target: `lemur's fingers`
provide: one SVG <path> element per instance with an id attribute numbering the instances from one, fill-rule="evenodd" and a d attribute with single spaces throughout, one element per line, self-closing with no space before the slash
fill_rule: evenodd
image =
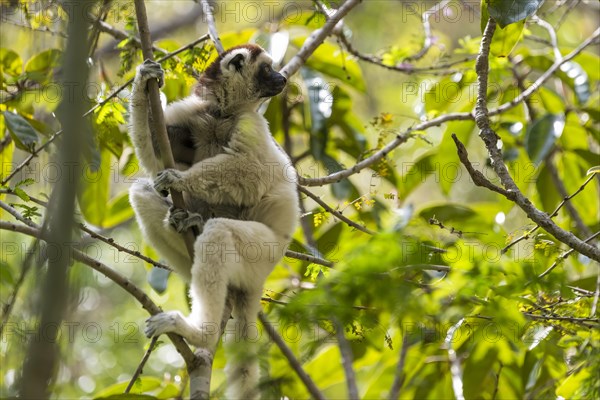
<path id="1" fill-rule="evenodd" d="M 147 59 L 138 68 L 141 78 L 145 81 L 152 79 L 158 80 L 159 87 L 162 87 L 164 84 L 164 72 L 160 64 L 154 61 Z"/>
<path id="2" fill-rule="evenodd" d="M 153 183 L 154 189 L 158 192 L 165 197 L 168 196 L 168 191 L 181 181 L 182 177 L 180 172 L 176 170 L 171 169 L 167 169 L 158 173 L 158 174 Z"/>

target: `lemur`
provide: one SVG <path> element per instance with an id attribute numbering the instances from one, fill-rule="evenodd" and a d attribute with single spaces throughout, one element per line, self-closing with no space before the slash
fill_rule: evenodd
<path id="1" fill-rule="evenodd" d="M 261 102 L 280 93 L 286 84 L 286 77 L 273 70 L 271 57 L 260 47 L 255 45 L 243 45 L 232 48 L 220 55 L 206 69 L 198 81 L 193 94 L 166 107 L 165 114 L 167 129 L 176 165 L 175 169 L 164 169 L 155 135 L 152 130 L 147 91 L 147 80 L 156 79 L 163 85 L 163 72 L 159 64 L 147 61 L 138 67 L 132 90 L 130 106 L 131 138 L 140 165 L 155 180 L 141 179 L 130 188 L 130 200 L 143 235 L 190 285 L 191 313 L 187 318 L 180 311 L 168 311 L 153 316 L 146 321 L 145 334 L 150 337 L 169 332 L 180 334 L 192 345 L 207 348 L 214 352 L 219 338 L 220 324 L 228 290 L 233 296 L 233 310 L 224 341 L 226 346 L 240 338 L 246 338 L 248 326 L 256 322 L 264 282 L 276 264 L 281 260 L 299 219 L 299 209 L 296 188 L 296 173 L 289 159 L 272 137 L 266 119 L 256 111 Z M 250 355 L 238 356 L 227 364 L 228 398 L 257 398 L 258 370 L 257 352 L 248 344 Z M 187 210 L 175 209 L 166 194 L 170 188 L 183 192 Z M 186 229 L 195 229 L 194 258 L 190 259 L 180 232 Z"/>

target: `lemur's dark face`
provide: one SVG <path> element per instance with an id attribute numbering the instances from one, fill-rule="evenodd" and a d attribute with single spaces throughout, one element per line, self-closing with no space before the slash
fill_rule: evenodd
<path id="1" fill-rule="evenodd" d="M 220 104 L 225 104 L 229 107 L 255 102 L 265 98 L 274 96 L 282 92 L 287 82 L 286 78 L 272 68 L 272 59 L 261 47 L 254 45 L 241 45 L 228 50 L 218 57 L 207 69 L 200 80 L 200 84 L 210 90 L 217 98 Z"/>
<path id="2" fill-rule="evenodd" d="M 259 85 L 261 97 L 271 97 L 281 93 L 286 84 L 287 80 L 283 75 L 278 72 L 274 71 L 270 63 L 264 61 L 259 67 L 257 78 Z"/>

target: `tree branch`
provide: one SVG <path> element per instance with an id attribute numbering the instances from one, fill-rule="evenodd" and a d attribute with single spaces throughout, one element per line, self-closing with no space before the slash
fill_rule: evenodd
<path id="1" fill-rule="evenodd" d="M 389 400 L 395 400 L 399 398 L 400 392 L 401 389 L 406 377 L 406 373 L 404 371 L 406 356 L 408 349 L 409 345 L 407 333 L 406 332 L 403 334 L 403 338 L 399 356 L 398 362 L 396 366 L 395 377 L 391 388 L 388 397 Z"/>
<path id="2" fill-rule="evenodd" d="M 325 400 L 325 398 L 309 375 L 305 372 L 300 363 L 291 350 L 280 336 L 276 332 L 274 327 L 270 323 L 265 315 L 260 311 L 258 318 L 264 327 L 269 337 L 277 346 L 288 361 L 291 368 L 295 371 L 297 375 L 313 398 L 320 400 Z"/>
<path id="3" fill-rule="evenodd" d="M 535 207 L 528 198 L 524 196 L 512 178 L 503 160 L 502 152 L 498 146 L 499 137 L 490 125 L 489 114 L 487 107 L 488 61 L 491 40 L 496 27 L 495 21 L 490 17 L 483 35 L 480 52 L 476 65 L 479 86 L 475 114 L 475 120 L 480 130 L 480 137 L 483 141 L 488 151 L 494 170 L 498 176 L 504 188 L 515 198 L 511 200 L 523 210 L 531 220 L 535 222 L 560 241 L 575 249 L 579 252 L 595 260 L 600 262 L 600 250 L 594 246 L 584 242 L 571 233 L 558 227 L 550 217 Z M 527 92 L 527 90 L 520 95 L 524 100 L 523 94 Z"/>
<path id="4" fill-rule="evenodd" d="M 158 339 L 157 335 L 151 339 L 148 348 L 139 364 L 130 381 L 124 392 L 125 393 L 129 393 L 138 378 L 142 373 L 144 367 L 148 360 L 150 355 L 154 349 Z"/>
<path id="5" fill-rule="evenodd" d="M 538 276 L 538 280 L 543 278 L 547 275 L 563 261 L 571 254 L 576 250 L 572 248 L 571 249 L 565 252 L 557 258 L 555 262 L 548 268 L 542 273 Z M 600 235 L 600 231 L 599 231 L 585 239 L 586 243 L 591 241 Z"/>
<path id="6" fill-rule="evenodd" d="M 360 225 L 346 217 L 339 211 L 335 210 L 317 196 L 302 186 L 298 186 L 298 190 L 309 197 L 326 210 L 340 220 L 344 222 L 349 226 L 368 234 L 372 235 L 376 233 L 361 225 Z"/>
<path id="7" fill-rule="evenodd" d="M 349 343 L 344 334 L 344 328 L 336 316 L 333 316 L 332 320 L 334 327 L 336 336 L 342 359 L 342 365 L 346 378 L 346 384 L 348 392 L 348 399 L 353 400 L 358 400 L 359 398 L 355 372 L 352 365 L 354 356 Z"/>
<path id="8" fill-rule="evenodd" d="M 74 259 L 94 269 L 121 287 L 135 298 L 150 315 L 154 315 L 163 311 L 150 299 L 150 297 L 126 277 L 115 270 L 100 262 L 75 249 L 70 250 Z M 4 221 L 0 221 L 0 230 L 7 230 L 20 233 L 46 241 L 46 239 L 40 229 Z M 189 347 L 180 336 L 172 334 L 168 334 L 176 349 L 181 354 L 189 369 L 198 361 Z"/>
<path id="9" fill-rule="evenodd" d="M 306 40 L 299 51 L 280 71 L 285 77 L 289 77 L 298 71 L 306 62 L 312 54 L 320 45 L 333 31 L 340 20 L 363 0 L 347 0 L 333 15 L 329 17 L 327 21 L 322 28 L 315 30 Z"/>
<path id="10" fill-rule="evenodd" d="M 214 44 L 218 54 L 222 54 L 225 51 L 218 35 L 215 22 L 212 8 L 208 1 L 209 0 L 200 0 L 201 5 L 208 24 L 208 32 L 210 37 Z"/>

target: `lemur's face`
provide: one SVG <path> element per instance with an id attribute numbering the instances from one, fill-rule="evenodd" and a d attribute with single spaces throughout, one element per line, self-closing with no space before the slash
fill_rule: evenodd
<path id="1" fill-rule="evenodd" d="M 200 81 L 200 83 L 215 93 L 219 92 L 218 98 L 229 105 L 257 101 L 263 98 L 271 97 L 281 93 L 287 82 L 286 78 L 272 68 L 272 59 L 261 47 L 253 45 L 242 45 L 228 50 L 216 59 L 206 70 Z"/>

